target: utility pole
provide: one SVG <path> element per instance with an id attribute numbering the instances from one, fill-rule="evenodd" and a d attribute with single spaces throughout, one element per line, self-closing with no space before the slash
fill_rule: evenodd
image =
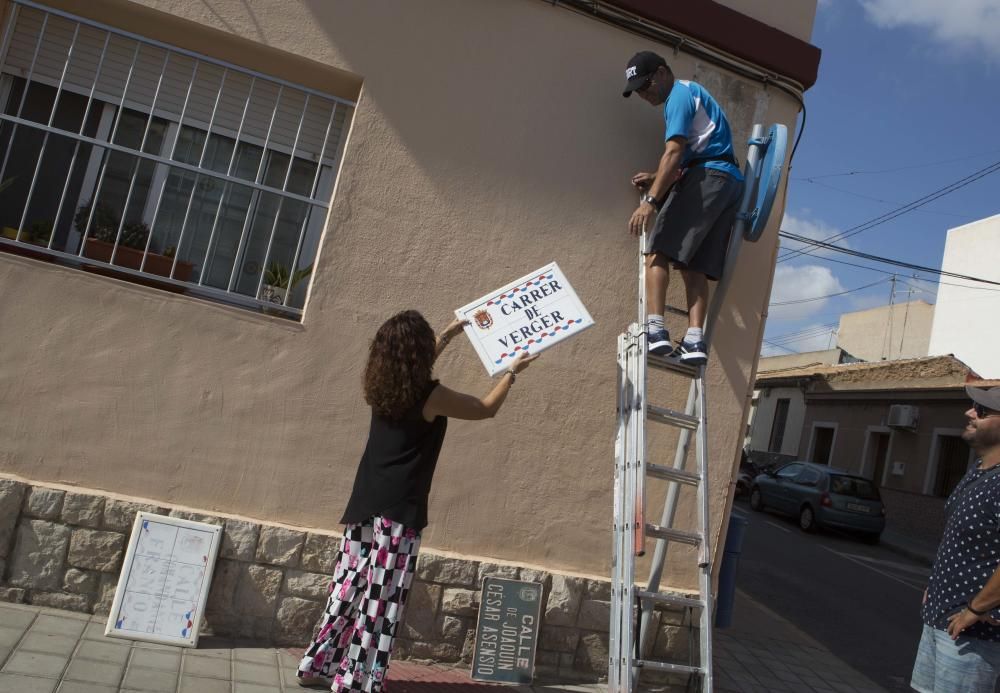
<path id="1" fill-rule="evenodd" d="M 904 317 L 898 355 L 902 359 L 902 354 L 909 309 L 911 300 L 912 300 L 913 289 L 912 285 L 908 285 L 909 289 L 907 293 L 907 299 L 906 308 L 904 312 Z"/>
<path id="2" fill-rule="evenodd" d="M 896 274 L 891 275 L 891 286 L 889 299 L 887 323 L 883 341 L 883 346 L 881 360 L 887 360 L 887 354 L 891 357 L 892 331 L 892 322 L 896 280 Z"/>

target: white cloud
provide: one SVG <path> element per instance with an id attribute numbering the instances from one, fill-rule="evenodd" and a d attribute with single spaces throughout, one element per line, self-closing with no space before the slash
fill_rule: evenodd
<path id="1" fill-rule="evenodd" d="M 1000 59 L 1000 4 L 995 0 L 912 0 L 859 0 L 869 20 L 880 27 L 887 28 L 911 27 L 928 31 L 933 39 L 949 48 L 967 52 L 985 51 Z"/>
<path id="2" fill-rule="evenodd" d="M 816 240 L 825 240 L 840 233 L 841 230 L 822 221 L 796 216 L 786 212 L 782 221 L 781 230 Z M 782 238 L 780 242 L 782 249 L 780 255 L 785 255 L 788 251 L 799 250 L 809 250 L 809 255 L 820 257 L 836 255 L 836 251 L 822 249 L 796 241 Z M 850 247 L 846 241 L 833 241 L 838 245 L 845 247 Z M 795 257 L 809 257 L 804 255 L 798 255 Z"/>
<path id="3" fill-rule="evenodd" d="M 770 303 L 769 316 L 774 318 L 791 319 L 805 318 L 821 311 L 830 299 L 824 299 L 781 306 L 776 306 L 772 304 L 803 299 L 815 298 L 845 291 L 844 287 L 828 267 L 817 265 L 801 265 L 779 264 L 776 269 Z"/>

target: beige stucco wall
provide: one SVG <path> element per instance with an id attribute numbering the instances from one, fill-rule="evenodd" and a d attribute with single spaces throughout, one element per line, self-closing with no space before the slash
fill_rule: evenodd
<path id="1" fill-rule="evenodd" d="M 869 430 L 873 428 L 891 433 L 885 477 L 880 481 L 885 487 L 913 493 L 926 493 L 933 485 L 933 468 L 928 472 L 933 460 L 935 434 L 946 432 L 950 435 L 963 430 L 966 420 L 964 412 L 968 405 L 963 388 L 957 387 L 945 394 L 940 391 L 928 393 L 911 392 L 885 393 L 872 397 L 843 395 L 836 399 L 822 400 L 807 398 L 807 406 L 799 453 L 803 459 L 807 459 L 814 424 L 818 422 L 836 423 L 836 431 L 830 465 L 855 473 L 871 476 L 870 460 L 865 459 L 865 446 Z M 894 404 L 906 404 L 918 407 L 919 422 L 915 431 L 886 428 L 889 407 Z M 893 462 L 902 462 L 905 468 L 902 476 L 891 473 Z"/>
<path id="2" fill-rule="evenodd" d="M 840 319 L 837 337 L 837 343 L 840 348 L 859 359 L 866 361 L 875 361 L 927 357 L 935 306 L 924 301 L 916 300 L 843 314 Z"/>
<path id="3" fill-rule="evenodd" d="M 760 390 L 751 430 L 750 450 L 763 451 L 794 455 L 798 453 L 803 421 L 805 414 L 805 400 L 803 391 L 798 387 L 777 387 Z M 789 399 L 789 407 L 781 447 L 777 450 L 769 450 L 778 399 Z"/>
<path id="4" fill-rule="evenodd" d="M 144 0 L 141 4 L 167 13 L 145 23 L 147 35 L 203 51 L 269 62 L 277 75 L 349 90 L 354 74 L 363 85 L 302 325 L 37 262 L 0 254 L 0 321 L 7 336 L 0 347 L 0 471 L 308 527 L 336 528 L 364 442 L 369 417 L 358 387 L 368 340 L 381 321 L 397 310 L 416 307 L 441 328 L 454 308 L 555 258 L 596 319 L 596 327 L 545 355 L 519 379 L 501 415 L 489 422 L 450 422 L 431 500 L 431 524 L 423 538 L 428 547 L 602 575 L 609 572 L 616 335 L 634 318 L 635 244 L 625 232 L 635 202 L 630 174 L 654 166 L 661 147 L 662 116 L 638 99 L 622 100 L 619 90 L 625 59 L 650 42 L 540 0 L 331 3 L 324 0 L 214 1 Z M 729 302 L 722 314 L 709 373 L 712 534 L 717 536 L 726 508 L 767 298 L 783 198 L 778 200 L 765 238 L 744 248 Z M 746 141 L 752 122 L 784 122 L 792 133 L 797 106 L 791 98 L 664 49 L 679 76 L 702 81 L 727 107 L 739 144 Z M 458 340 L 438 363 L 437 374 L 450 386 L 479 394 L 491 386 L 470 345 Z M 653 401 L 682 408 L 687 382 L 673 379 L 658 386 Z M 55 4 L 115 21 L 116 3 L 61 0 Z M 271 50 L 293 53 L 338 71 L 285 75 L 298 67 Z M 667 449 L 675 435 L 656 433 L 653 446 Z M 261 56 L 231 34 L 269 47 Z M 220 33 L 208 33 L 167 16 L 186 18 Z M 682 305 L 679 282 L 674 282 L 669 302 Z M 669 572 L 671 584 L 694 582 Z"/>
<path id="5" fill-rule="evenodd" d="M 758 375 L 774 371 L 791 368 L 801 367 L 818 364 L 823 365 L 832 365 L 838 363 L 842 353 L 839 348 L 834 349 L 787 354 L 760 358 L 757 369 Z"/>

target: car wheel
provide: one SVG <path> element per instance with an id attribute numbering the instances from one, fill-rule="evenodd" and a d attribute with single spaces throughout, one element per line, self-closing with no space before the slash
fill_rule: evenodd
<path id="1" fill-rule="evenodd" d="M 867 544 L 872 545 L 876 545 L 880 543 L 881 533 L 869 533 L 862 536 L 862 540 Z"/>
<path id="2" fill-rule="evenodd" d="M 753 510 L 759 512 L 764 510 L 764 505 L 759 488 L 753 488 L 750 497 L 750 505 Z"/>
<path id="3" fill-rule="evenodd" d="M 799 525 L 802 530 L 808 533 L 813 533 L 816 529 L 816 522 L 813 510 L 810 506 L 806 505 L 801 509 L 799 519 Z"/>

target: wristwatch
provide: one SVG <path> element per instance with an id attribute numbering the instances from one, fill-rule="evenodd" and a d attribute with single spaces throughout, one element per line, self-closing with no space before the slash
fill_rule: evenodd
<path id="1" fill-rule="evenodd" d="M 658 202 L 656 198 L 651 195 L 647 193 L 641 197 L 641 201 L 649 204 L 653 206 L 654 208 L 658 206 Z"/>

